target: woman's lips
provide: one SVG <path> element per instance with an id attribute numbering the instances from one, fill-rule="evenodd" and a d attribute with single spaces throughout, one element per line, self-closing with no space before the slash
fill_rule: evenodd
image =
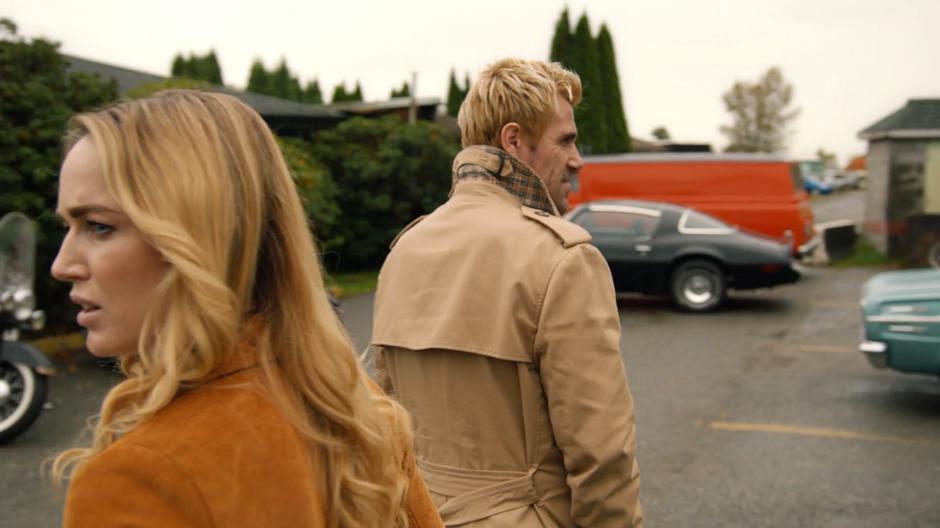
<path id="1" fill-rule="evenodd" d="M 94 321 L 98 316 L 100 311 L 100 307 L 89 300 L 78 295 L 72 294 L 70 296 L 70 300 L 82 308 L 76 318 L 77 323 L 81 326 L 86 327 Z"/>
<path id="2" fill-rule="evenodd" d="M 78 314 L 76 318 L 77 323 L 81 326 L 86 327 L 93 323 L 101 309 L 97 307 L 84 307 Z"/>

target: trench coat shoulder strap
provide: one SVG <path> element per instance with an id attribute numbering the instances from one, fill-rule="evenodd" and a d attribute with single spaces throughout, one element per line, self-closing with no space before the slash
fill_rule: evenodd
<path id="1" fill-rule="evenodd" d="M 427 215 L 423 215 L 414 219 L 401 230 L 392 241 L 389 246 L 390 249 L 394 247 L 402 235 L 404 234 L 428 216 Z"/>
<path id="2" fill-rule="evenodd" d="M 583 228 L 562 218 L 538 209 L 522 206 L 521 209 L 523 216 L 541 225 L 550 230 L 565 248 L 569 248 L 581 244 L 590 242 L 592 239 L 591 235 Z"/>

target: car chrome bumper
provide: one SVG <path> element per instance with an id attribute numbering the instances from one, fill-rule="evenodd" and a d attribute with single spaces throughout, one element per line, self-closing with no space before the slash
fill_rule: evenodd
<path id="1" fill-rule="evenodd" d="M 798 256 L 802 259 L 810 256 L 816 249 L 821 244 L 821 239 L 818 234 L 804 244 L 796 248 L 796 252 Z"/>
<path id="2" fill-rule="evenodd" d="M 885 368 L 887 365 L 887 346 L 885 343 L 876 341 L 863 341 L 859 346 L 859 350 L 864 354 L 871 365 L 876 368 Z"/>

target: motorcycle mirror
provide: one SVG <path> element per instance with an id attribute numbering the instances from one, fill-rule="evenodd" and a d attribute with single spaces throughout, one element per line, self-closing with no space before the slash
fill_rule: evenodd
<path id="1" fill-rule="evenodd" d="M 36 225 L 30 218 L 20 212 L 9 212 L 0 219 L 0 309 L 6 312 L 10 312 L 17 321 L 23 322 L 29 320 L 35 305 L 32 289 L 35 269 L 36 233 Z"/>

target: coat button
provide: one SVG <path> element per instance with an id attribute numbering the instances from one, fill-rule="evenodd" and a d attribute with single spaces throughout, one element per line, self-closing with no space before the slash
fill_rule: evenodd
<path id="1" fill-rule="evenodd" d="M 547 217 L 551 215 L 547 212 L 542 210 L 537 210 L 533 213 L 539 216 Z"/>

